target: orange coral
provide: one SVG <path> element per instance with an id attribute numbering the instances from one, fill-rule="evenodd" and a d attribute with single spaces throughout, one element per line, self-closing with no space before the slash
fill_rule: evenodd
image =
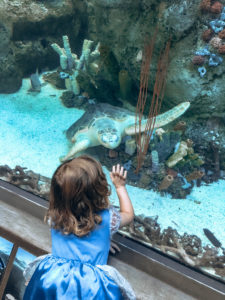
<path id="1" fill-rule="evenodd" d="M 218 38 L 225 39 L 225 29 L 221 31 L 220 31 L 218 35 L 220 37 Z"/>
<path id="2" fill-rule="evenodd" d="M 212 29 L 208 29 L 206 30 L 202 33 L 202 37 L 203 41 L 208 42 L 209 42 L 212 37 L 214 33 Z"/>
<path id="3" fill-rule="evenodd" d="M 159 186 L 159 191 L 167 189 L 173 182 L 174 181 L 174 177 L 171 175 L 166 175 L 162 181 Z"/>
<path id="4" fill-rule="evenodd" d="M 203 171 L 196 170 L 194 171 L 188 175 L 186 176 L 186 180 L 189 182 L 193 180 L 199 179 L 203 177 L 205 174 Z"/>
<path id="5" fill-rule="evenodd" d="M 218 49 L 218 53 L 221 54 L 225 54 L 225 43 L 224 45 L 220 45 Z"/>
<path id="6" fill-rule="evenodd" d="M 217 14 L 221 13 L 223 6 L 221 2 L 217 1 L 211 6 L 210 10 L 211 12 Z"/>
<path id="7" fill-rule="evenodd" d="M 202 2 L 200 4 L 200 9 L 204 12 L 209 12 L 211 8 L 211 0 L 202 0 Z"/>

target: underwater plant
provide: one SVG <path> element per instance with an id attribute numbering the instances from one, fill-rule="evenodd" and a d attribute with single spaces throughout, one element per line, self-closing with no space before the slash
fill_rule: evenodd
<path id="1" fill-rule="evenodd" d="M 160 56 L 158 63 L 157 70 L 155 78 L 155 82 L 149 111 L 146 126 L 144 130 L 144 140 L 142 137 L 142 129 L 141 131 L 143 115 L 145 107 L 148 94 L 148 83 L 149 79 L 151 62 L 155 43 L 157 35 L 158 30 L 157 27 L 150 42 L 146 44 L 143 53 L 140 80 L 140 86 L 138 99 L 136 109 L 136 116 L 135 127 L 136 141 L 138 146 L 137 149 L 137 162 L 136 174 L 140 170 L 147 152 L 149 143 L 155 126 L 156 117 L 159 113 L 164 95 L 166 81 L 166 77 L 168 66 L 169 53 L 170 47 L 170 39 L 167 43 L 163 53 Z"/>

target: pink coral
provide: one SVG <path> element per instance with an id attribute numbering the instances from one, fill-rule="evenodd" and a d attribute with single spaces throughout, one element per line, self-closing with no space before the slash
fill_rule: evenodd
<path id="1" fill-rule="evenodd" d="M 225 54 L 225 45 L 220 45 L 220 47 L 218 49 L 218 53 L 221 54 Z"/>
<path id="2" fill-rule="evenodd" d="M 211 7 L 211 0 L 202 0 L 202 2 L 200 4 L 200 9 L 204 12 L 209 12 Z"/>
<path id="3" fill-rule="evenodd" d="M 210 10 L 211 12 L 217 14 L 221 13 L 223 6 L 221 2 L 217 1 L 211 6 Z"/>
<path id="4" fill-rule="evenodd" d="M 205 30 L 202 34 L 202 38 L 205 42 L 209 42 L 212 37 L 214 33 L 212 29 L 209 29 Z"/>
<path id="5" fill-rule="evenodd" d="M 205 61 L 205 60 L 204 56 L 198 55 L 197 55 L 193 57 L 192 62 L 194 65 L 203 65 Z"/>
<path id="6" fill-rule="evenodd" d="M 220 37 L 218 38 L 225 39 L 225 29 L 221 31 L 220 31 L 218 35 Z"/>

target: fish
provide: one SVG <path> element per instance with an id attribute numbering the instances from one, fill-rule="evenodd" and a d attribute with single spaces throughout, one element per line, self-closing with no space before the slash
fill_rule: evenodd
<path id="1" fill-rule="evenodd" d="M 36 73 L 31 74 L 30 79 L 31 85 L 31 89 L 30 87 L 29 92 L 39 92 L 41 91 L 41 87 L 46 85 L 48 83 L 41 83 L 41 82 L 39 78 L 39 73 L 37 68 Z"/>
<path id="2" fill-rule="evenodd" d="M 40 81 L 39 76 L 38 70 L 37 69 L 36 73 L 31 74 L 30 78 L 31 86 L 30 90 L 28 91 L 39 92 L 41 91 L 41 87 L 42 85 Z"/>
<path id="3" fill-rule="evenodd" d="M 204 228 L 204 230 L 203 228 L 204 233 L 210 242 L 216 247 L 221 247 L 222 245 L 221 243 L 209 229 Z"/>

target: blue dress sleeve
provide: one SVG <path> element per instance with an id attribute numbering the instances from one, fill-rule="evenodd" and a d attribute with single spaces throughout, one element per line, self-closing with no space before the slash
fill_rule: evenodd
<path id="1" fill-rule="evenodd" d="M 121 221 L 121 217 L 119 212 L 115 207 L 111 206 L 110 206 L 109 210 L 110 220 L 110 237 L 112 237 L 112 235 L 118 231 Z"/>

